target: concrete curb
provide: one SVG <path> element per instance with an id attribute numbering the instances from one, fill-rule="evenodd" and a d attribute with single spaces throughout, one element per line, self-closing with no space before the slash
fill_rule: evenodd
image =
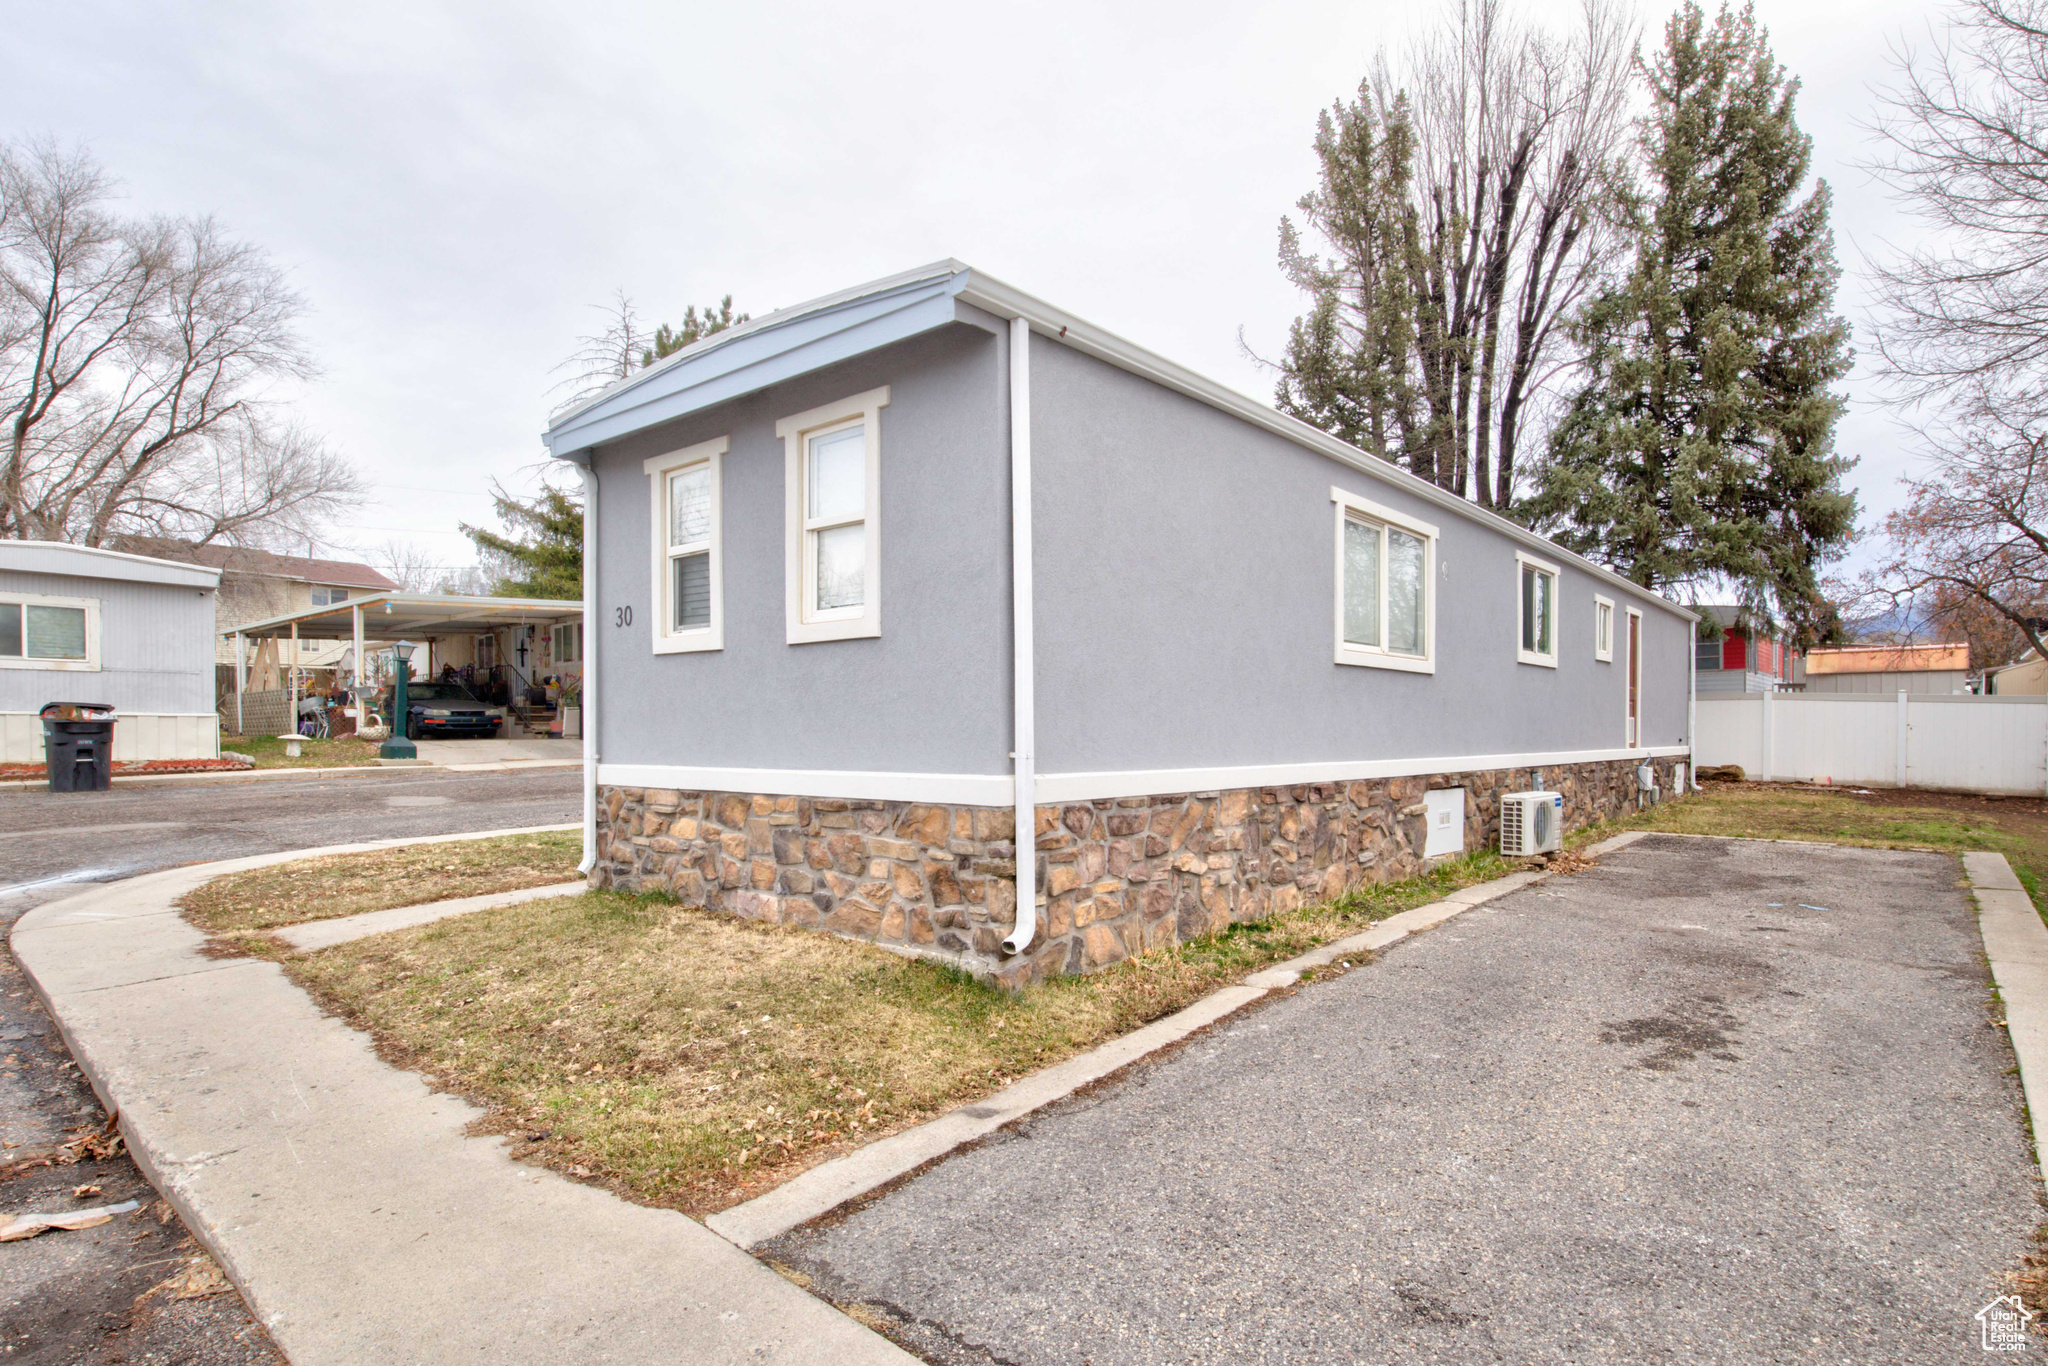
<path id="1" fill-rule="evenodd" d="M 516 832 L 500 831 L 302 850 L 168 870 L 89 889 L 25 914 L 12 931 L 12 949 L 144 1172 L 214 1255 L 294 1366 L 375 1362 L 580 1363 L 673 1360 L 731 1366 L 767 1360 L 822 1366 L 910 1366 L 914 1359 L 678 1213 L 646 1208 L 511 1159 L 502 1140 L 468 1135 L 482 1111 L 377 1058 L 369 1037 L 320 1012 L 272 961 L 204 957 L 206 937 L 173 909 L 178 896 L 220 874 L 329 854 Z"/>
<path id="2" fill-rule="evenodd" d="M 1461 890 L 1446 899 L 1391 916 L 1369 929 L 1247 976 L 1240 984 L 1224 987 L 1178 1012 L 1033 1075 L 993 1095 L 814 1167 L 771 1191 L 707 1218 L 706 1227 L 749 1250 L 835 1209 L 1186 1038 L 1255 1003 L 1273 991 L 1293 987 L 1305 972 L 1359 953 L 1379 949 L 1547 877 L 1547 873 L 1521 872 Z M 1647 832 L 1625 832 L 1582 851 L 1593 858 L 1628 846 Z"/>
<path id="3" fill-rule="evenodd" d="M 522 902 L 578 894 L 590 890 L 586 882 L 577 881 L 421 904 L 283 927 L 272 932 L 298 952 L 311 952 L 365 937 Z"/>
<path id="4" fill-rule="evenodd" d="M 2008 1036 L 2019 1066 L 2023 1091 L 2026 1097 L 2037 1163 L 2048 1147 L 2043 1128 L 2048 1125 L 2048 928 L 2003 854 L 1969 852 L 1962 855 L 1965 873 L 1979 907 L 1979 921 L 1987 958 L 2003 1004 Z"/>

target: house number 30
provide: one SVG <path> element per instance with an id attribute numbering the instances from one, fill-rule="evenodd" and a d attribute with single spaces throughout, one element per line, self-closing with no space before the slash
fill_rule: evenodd
<path id="1" fill-rule="evenodd" d="M 632 609 L 629 605 L 615 608 L 615 625 L 623 627 L 632 624 Z"/>

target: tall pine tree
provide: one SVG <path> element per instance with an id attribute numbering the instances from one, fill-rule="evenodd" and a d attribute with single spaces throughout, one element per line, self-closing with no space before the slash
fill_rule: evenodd
<path id="1" fill-rule="evenodd" d="M 530 598 L 573 599 L 582 597 L 583 508 L 579 499 L 551 486 L 544 486 L 537 498 L 522 501 L 494 483 L 492 493 L 495 511 L 507 528 L 505 534 L 459 522 L 460 530 L 476 544 L 481 562 L 500 571 L 489 591 L 492 595 Z"/>
<path id="2" fill-rule="evenodd" d="M 1298 201 L 1305 220 L 1334 250 L 1327 260 L 1305 253 L 1296 227 L 1282 219 L 1282 270 L 1311 297 L 1311 310 L 1292 325 L 1275 403 L 1282 410 L 1385 459 L 1403 460 L 1417 424 L 1417 397 L 1411 374 L 1416 327 L 1416 299 L 1410 269 L 1419 252 L 1410 197 L 1415 137 L 1405 95 L 1386 104 L 1367 82 L 1353 104 L 1340 103 L 1320 116 L 1315 146 L 1320 168 L 1320 187 Z"/>
<path id="3" fill-rule="evenodd" d="M 1853 461 L 1833 454 L 1832 433 L 1845 402 L 1831 387 L 1850 367 L 1848 323 L 1834 313 L 1835 264 L 1825 183 L 1798 198 L 1807 181 L 1811 143 L 1793 121 L 1797 85 L 1776 62 L 1750 8 L 1721 10 L 1710 26 L 1697 3 L 1686 3 L 1667 23 L 1663 51 L 1644 68 L 1654 103 L 1640 130 L 1649 183 L 1629 214 L 1635 261 L 1626 278 L 1588 303 L 1576 326 L 1587 351 L 1586 379 L 1553 435 L 1546 469 L 1525 513 L 1564 545 L 1600 560 L 1647 587 L 1693 592 L 1729 580 L 1755 605 L 1777 609 L 1808 643 L 1829 633 L 1831 619 L 1818 593 L 1818 569 L 1844 549 L 1853 533 L 1856 500 L 1840 483 Z"/>

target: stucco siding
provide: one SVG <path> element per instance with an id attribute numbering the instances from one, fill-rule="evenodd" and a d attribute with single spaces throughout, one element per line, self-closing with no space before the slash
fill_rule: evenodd
<path id="1" fill-rule="evenodd" d="M 1010 627 L 1006 367 L 1002 339 L 976 327 L 954 325 L 608 445 L 596 451 L 600 506 L 597 590 L 585 637 L 599 667 L 598 744 L 604 763 L 997 775 L 1009 772 Z M 890 402 L 880 413 L 881 637 L 789 645 L 785 609 L 785 455 L 776 420 L 882 385 L 890 386 Z M 661 655 L 653 653 L 650 494 L 644 459 L 722 436 L 731 442 L 722 462 L 723 650 Z M 632 625 L 617 625 L 620 608 L 632 609 Z"/>
<path id="2" fill-rule="evenodd" d="M 130 713 L 211 715 L 214 707 L 214 651 L 215 593 L 209 589 L 78 576 L 0 571 L 0 591 L 99 601 L 100 669 L 93 671 L 0 667 L 0 712 L 31 712 L 52 701 L 103 702 Z"/>
<path id="3" fill-rule="evenodd" d="M 1675 746 L 1686 740 L 1690 624 L 1653 600 L 1631 595 L 1566 565 L 1560 579 L 1558 668 L 1517 663 L 1517 545 L 1507 537 L 1193 400 L 1040 337 L 1032 352 L 1039 772 L 1139 770 L 1578 751 L 1624 746 L 1624 616 L 1618 616 L 1615 663 L 1594 660 L 1595 592 L 1644 612 L 1644 745 Z M 1434 675 L 1334 664 L 1335 485 L 1439 528 Z"/>

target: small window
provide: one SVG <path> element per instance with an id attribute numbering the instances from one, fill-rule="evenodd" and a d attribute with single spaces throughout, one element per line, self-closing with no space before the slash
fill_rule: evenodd
<path id="1" fill-rule="evenodd" d="M 315 586 L 311 593 L 311 601 L 313 606 L 327 606 L 343 604 L 348 600 L 348 590 L 344 588 L 336 588 Z"/>
<path id="2" fill-rule="evenodd" d="M 1433 571 L 1436 528 L 1333 487 L 1337 518 L 1336 663 L 1433 673 Z"/>
<path id="3" fill-rule="evenodd" d="M 721 438 L 647 460 L 642 465 L 650 480 L 653 557 L 653 641 L 656 654 L 722 649 L 721 520 L 721 472 L 728 441 Z M 558 663 L 565 658 L 560 652 L 567 638 L 576 660 L 582 658 L 581 624 L 556 626 L 554 646 Z"/>
<path id="4" fill-rule="evenodd" d="M 1611 599 L 1596 595 L 1595 600 L 1596 608 L 1595 659 L 1602 662 L 1611 662 L 1613 658 L 1613 640 L 1615 604 Z"/>
<path id="5" fill-rule="evenodd" d="M 98 603 L 94 600 L 23 596 L 0 600 L 0 667 L 90 670 L 98 670 Z"/>
<path id="6" fill-rule="evenodd" d="M 776 431 L 785 441 L 787 503 L 787 641 L 792 644 L 877 636 L 880 632 L 880 411 L 888 402 L 888 388 L 879 388 L 777 422 Z"/>
<path id="7" fill-rule="evenodd" d="M 1555 643 L 1557 604 L 1558 567 L 1518 552 L 1518 660 L 1523 663 L 1555 668 L 1557 663 Z"/>
<path id="8" fill-rule="evenodd" d="M 580 662 L 582 658 L 582 623 L 562 623 L 553 626 L 551 648 L 552 662 L 557 665 Z"/>

